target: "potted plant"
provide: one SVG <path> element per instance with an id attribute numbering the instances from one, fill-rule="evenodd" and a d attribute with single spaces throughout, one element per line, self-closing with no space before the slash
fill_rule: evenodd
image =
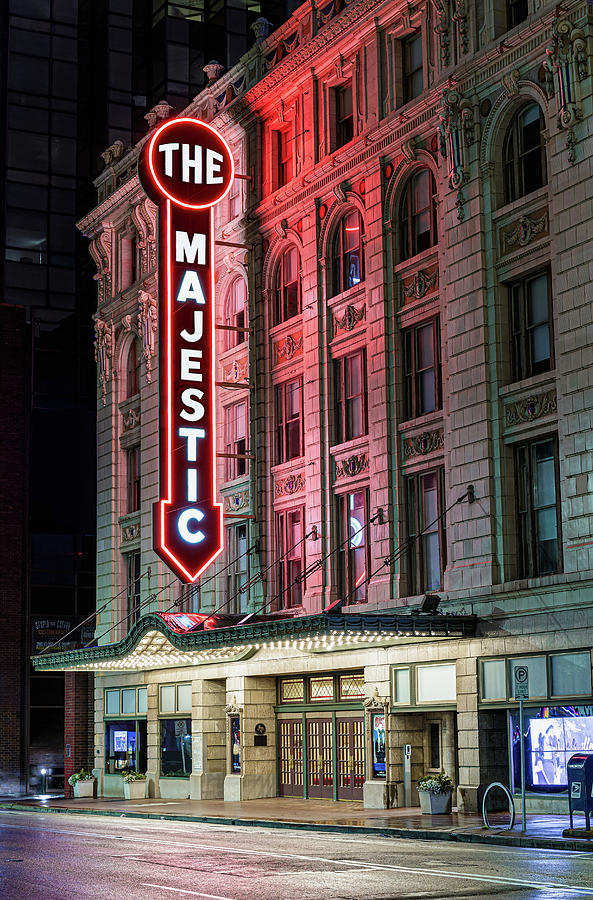
<path id="1" fill-rule="evenodd" d="M 432 774 L 423 776 L 418 782 L 418 791 L 420 800 L 422 814 L 448 814 L 451 812 L 453 783 L 450 777 L 443 773 L 441 774 Z"/>
<path id="2" fill-rule="evenodd" d="M 74 789 L 74 798 L 93 797 L 94 793 L 94 782 L 95 780 L 92 772 L 82 769 L 80 771 L 73 774 L 69 777 L 68 782 Z"/>
<path id="3" fill-rule="evenodd" d="M 126 800 L 135 799 L 144 799 L 146 791 L 146 774 L 138 773 L 133 770 L 129 770 L 123 773 L 122 777 L 124 784 L 124 796 Z"/>

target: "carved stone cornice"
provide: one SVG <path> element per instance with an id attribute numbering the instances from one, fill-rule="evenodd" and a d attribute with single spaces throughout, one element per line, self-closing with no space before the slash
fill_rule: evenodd
<path id="1" fill-rule="evenodd" d="M 506 403 L 504 408 L 505 416 L 505 426 L 510 427 L 531 422 L 544 416 L 556 414 L 557 410 L 557 397 L 555 389 L 551 389 L 539 394 L 534 394 L 524 398 Z"/>
<path id="2" fill-rule="evenodd" d="M 278 365 L 283 362 L 290 361 L 294 358 L 302 355 L 303 349 L 303 338 L 302 331 L 293 334 L 289 334 L 273 343 L 274 366 Z"/>
<path id="3" fill-rule="evenodd" d="M 224 511 L 228 513 L 233 512 L 238 512 L 249 507 L 250 503 L 250 493 L 248 489 L 246 490 L 238 491 L 232 494 L 223 497 L 223 503 Z"/>
<path id="4" fill-rule="evenodd" d="M 340 460 L 335 460 L 335 477 L 336 481 L 345 478 L 352 478 L 369 471 L 369 457 L 367 452 L 363 452 L 359 454 L 355 454 Z"/>
<path id="5" fill-rule="evenodd" d="M 124 432 L 129 431 L 139 426 L 140 422 L 140 408 L 131 408 L 122 413 L 122 427 Z"/>
<path id="6" fill-rule="evenodd" d="M 403 285 L 403 292 L 406 299 L 421 299 L 431 290 L 438 285 L 438 280 L 439 276 L 438 265 L 432 271 L 426 270 L 419 270 L 410 277 L 404 280 Z"/>
<path id="7" fill-rule="evenodd" d="M 277 498 L 287 496 L 291 496 L 305 490 L 306 484 L 305 472 L 300 471 L 284 476 L 275 478 L 274 485 L 274 496 Z"/>
<path id="8" fill-rule="evenodd" d="M 515 246 L 521 247 L 525 247 L 536 237 L 541 234 L 547 233 L 548 229 L 548 220 L 547 211 L 544 210 L 541 216 L 537 217 L 532 217 L 528 215 L 523 215 L 515 222 L 506 228 L 502 229 L 501 236 L 502 246 L 501 250 L 504 255 L 506 253 Z"/>
<path id="9" fill-rule="evenodd" d="M 403 438 L 403 454 L 406 461 L 419 456 L 424 456 L 430 453 L 443 450 L 444 446 L 444 432 L 442 428 L 429 431 L 420 434 Z"/>
<path id="10" fill-rule="evenodd" d="M 347 305 L 344 310 L 341 316 L 337 313 L 333 313 L 333 325 L 334 337 L 343 332 L 350 332 L 355 329 L 358 324 L 366 319 L 366 304 L 363 304 L 358 310 L 352 305 Z"/>

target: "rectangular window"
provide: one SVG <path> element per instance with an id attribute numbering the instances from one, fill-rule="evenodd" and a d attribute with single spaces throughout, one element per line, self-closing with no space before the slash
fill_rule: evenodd
<path id="1" fill-rule="evenodd" d="M 403 102 L 406 103 L 421 94 L 423 90 L 423 58 L 422 37 L 419 31 L 406 38 L 402 43 L 403 85 Z"/>
<path id="2" fill-rule="evenodd" d="M 302 406 L 302 378 L 291 382 L 284 383 L 276 386 L 276 459 L 277 463 L 285 462 L 303 455 Z"/>
<path id="3" fill-rule="evenodd" d="M 406 498 L 407 532 L 409 541 L 408 556 L 408 569 L 410 580 L 409 590 L 412 595 L 428 591 L 441 589 L 442 577 L 446 561 L 445 521 L 443 517 L 444 469 L 440 468 L 430 472 L 417 474 L 406 478 Z"/>
<path id="4" fill-rule="evenodd" d="M 523 444 L 515 448 L 520 577 L 548 575 L 561 571 L 560 539 L 560 508 L 558 492 L 558 454 L 556 437 Z"/>
<path id="5" fill-rule="evenodd" d="M 366 386 L 366 350 L 361 350 L 351 355 L 335 361 L 334 366 L 334 376 L 336 408 L 336 443 L 347 441 L 367 433 Z"/>
<path id="6" fill-rule="evenodd" d="M 506 673 L 506 665 L 504 659 L 500 660 L 487 660 L 482 663 L 482 699 L 487 700 L 507 700 Z"/>
<path id="7" fill-rule="evenodd" d="M 105 691 L 105 711 L 106 715 L 119 715 L 120 711 L 120 690 Z"/>
<path id="8" fill-rule="evenodd" d="M 293 145 L 294 143 L 291 130 L 287 129 L 273 131 L 274 146 L 273 151 L 273 158 L 275 158 L 276 168 L 274 189 L 278 189 L 286 185 L 291 179 L 293 175 Z"/>
<path id="9" fill-rule="evenodd" d="M 410 679 L 410 669 L 406 667 L 404 668 L 397 668 L 393 670 L 393 689 L 392 691 L 394 704 L 410 704 L 411 700 Z"/>
<path id="10" fill-rule="evenodd" d="M 127 513 L 131 513 L 139 511 L 141 506 L 141 479 L 140 446 L 130 447 L 126 452 L 126 463 Z"/>
<path id="11" fill-rule="evenodd" d="M 231 716 L 229 724 L 230 730 L 230 767 L 232 773 L 241 773 L 241 718 L 238 716 Z"/>
<path id="12" fill-rule="evenodd" d="M 528 0 L 506 0 L 507 28 L 509 30 L 515 27 L 519 24 L 527 19 L 528 13 Z"/>
<path id="13" fill-rule="evenodd" d="M 340 699 L 344 700 L 364 698 L 365 694 L 364 687 L 364 673 L 349 673 L 351 674 L 340 675 L 339 684 L 340 682 Z"/>
<path id="14" fill-rule="evenodd" d="M 224 408 L 224 451 L 226 455 L 225 460 L 225 481 L 229 481 L 246 475 L 248 471 L 247 422 L 248 415 L 247 410 L 247 401 L 242 401 Z"/>
<path id="15" fill-rule="evenodd" d="M 537 657 L 516 658 L 509 661 L 509 679 L 511 698 L 514 697 L 515 671 L 518 667 L 525 667 L 528 671 L 528 686 L 530 698 L 544 698 L 548 697 L 546 656 L 539 656 Z"/>
<path id="16" fill-rule="evenodd" d="M 368 598 L 366 580 L 370 555 L 368 525 L 368 490 L 364 489 L 337 497 L 339 530 L 338 535 L 338 586 L 339 596 L 349 604 L 366 602 Z"/>
<path id="17" fill-rule="evenodd" d="M 304 702 L 304 680 L 302 679 L 282 679 L 280 687 L 280 703 L 295 702 Z"/>
<path id="18" fill-rule="evenodd" d="M 192 706 L 192 687 L 191 682 L 174 685 L 162 685 L 160 689 L 160 699 L 159 710 L 161 714 L 166 713 L 178 713 L 191 712 Z"/>
<path id="19" fill-rule="evenodd" d="M 311 702 L 326 701 L 332 701 L 334 698 L 334 684 L 332 676 L 324 676 L 311 678 L 309 684 Z"/>
<path id="20" fill-rule="evenodd" d="M 180 718 L 176 719 L 160 719 L 161 774 L 165 777 L 189 777 L 192 771 L 192 731 L 190 718 Z"/>
<path id="21" fill-rule="evenodd" d="M 512 338 L 512 381 L 518 381 L 553 369 L 553 347 L 552 306 L 549 273 L 541 272 L 508 285 L 511 307 L 510 314 Z"/>
<path id="22" fill-rule="evenodd" d="M 277 590 L 278 598 L 276 609 L 288 609 L 302 606 L 303 594 L 303 584 L 301 580 L 305 566 L 305 544 L 303 538 L 304 508 L 300 508 L 276 513 L 276 544 L 278 561 L 277 566 Z"/>
<path id="23" fill-rule="evenodd" d="M 405 415 L 408 420 L 442 408 L 441 393 L 441 373 L 440 330 L 439 317 L 427 322 L 403 331 L 404 353 Z"/>
<path id="24" fill-rule="evenodd" d="M 242 210 L 241 181 L 240 179 L 234 177 L 228 196 L 228 215 L 229 221 L 233 220 L 241 214 Z"/>
<path id="25" fill-rule="evenodd" d="M 227 555 L 229 562 L 229 566 L 226 570 L 226 594 L 224 601 L 226 605 L 224 611 L 228 613 L 237 614 L 247 612 L 250 600 L 249 587 L 242 590 L 250 579 L 248 545 L 248 527 L 246 523 L 227 528 Z"/>
<path id="26" fill-rule="evenodd" d="M 591 691 L 591 656 L 589 651 L 577 653 L 564 653 L 551 656 L 551 695 L 557 697 L 575 695 L 589 695 Z"/>
<path id="27" fill-rule="evenodd" d="M 128 630 L 138 619 L 140 615 L 141 597 L 141 556 L 140 552 L 126 554 L 127 600 L 127 612 L 128 618 L 125 624 Z"/>
<path id="28" fill-rule="evenodd" d="M 441 766 L 441 753 L 440 724 L 434 722 L 430 724 L 429 736 L 430 744 L 430 768 L 434 770 L 440 770 Z"/>
<path id="29" fill-rule="evenodd" d="M 338 149 L 352 140 L 354 135 L 353 102 L 353 94 L 352 83 L 349 82 L 335 89 L 335 144 L 334 149 Z"/>
<path id="30" fill-rule="evenodd" d="M 137 720 L 133 719 L 125 720 L 120 719 L 105 722 L 105 774 L 117 774 L 126 769 L 132 769 L 140 773 L 145 773 L 147 766 L 147 725 L 146 720 Z"/>
<path id="31" fill-rule="evenodd" d="M 449 664 L 425 666 L 418 666 L 416 670 L 417 681 L 416 686 L 417 703 L 456 702 L 456 664 Z"/>

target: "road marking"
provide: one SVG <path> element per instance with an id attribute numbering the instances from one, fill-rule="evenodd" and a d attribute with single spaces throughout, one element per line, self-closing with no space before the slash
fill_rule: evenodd
<path id="1" fill-rule="evenodd" d="M 424 876 L 437 876 L 443 878 L 473 881 L 483 883 L 531 888 L 537 890 L 548 890 L 564 892 L 565 897 L 568 889 L 576 896 L 593 896 L 593 888 L 582 888 L 575 885 L 547 882 L 535 882 L 500 876 L 477 875 L 458 871 L 447 871 L 424 867 L 401 866 L 393 864 L 376 864 L 353 860 L 334 860 L 325 857 L 309 856 L 301 854 L 276 853 L 260 850 L 233 848 L 165 840 L 154 838 L 141 838 L 127 834 L 126 839 L 134 842 L 163 845 L 169 845 L 176 848 L 184 847 L 196 850 L 204 850 L 209 852 L 250 855 L 288 860 L 298 860 L 310 862 L 321 862 L 335 866 L 358 867 L 363 870 L 376 871 L 391 871 Z M 103 834 L 95 832 L 78 832 L 61 829 L 39 829 L 32 826 L 0 823 L 0 827 L 9 828 L 19 828 L 36 832 L 43 831 L 56 834 L 86 836 L 92 837 L 96 840 L 107 839 L 121 839 L 121 836 Z"/>
<path id="2" fill-rule="evenodd" d="M 211 900 L 234 900 L 234 898 L 223 897 L 219 895 L 213 895 L 171 887 L 149 883 L 141 883 L 141 886 L 145 886 L 162 890 L 166 890 L 178 893 L 206 898 L 211 898 Z"/>

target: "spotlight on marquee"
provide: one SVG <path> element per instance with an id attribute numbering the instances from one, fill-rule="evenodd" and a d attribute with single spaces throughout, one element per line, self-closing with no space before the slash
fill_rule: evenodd
<path id="1" fill-rule="evenodd" d="M 214 324 L 214 236 L 213 207 L 230 191 L 234 176 L 234 166 L 230 149 L 222 137 L 208 124 L 188 117 L 169 120 L 157 129 L 144 148 L 139 163 L 139 175 L 142 186 L 159 211 L 159 499 L 153 508 L 154 550 L 183 582 L 193 583 L 223 549 L 222 505 L 216 502 L 215 465 Z"/>

